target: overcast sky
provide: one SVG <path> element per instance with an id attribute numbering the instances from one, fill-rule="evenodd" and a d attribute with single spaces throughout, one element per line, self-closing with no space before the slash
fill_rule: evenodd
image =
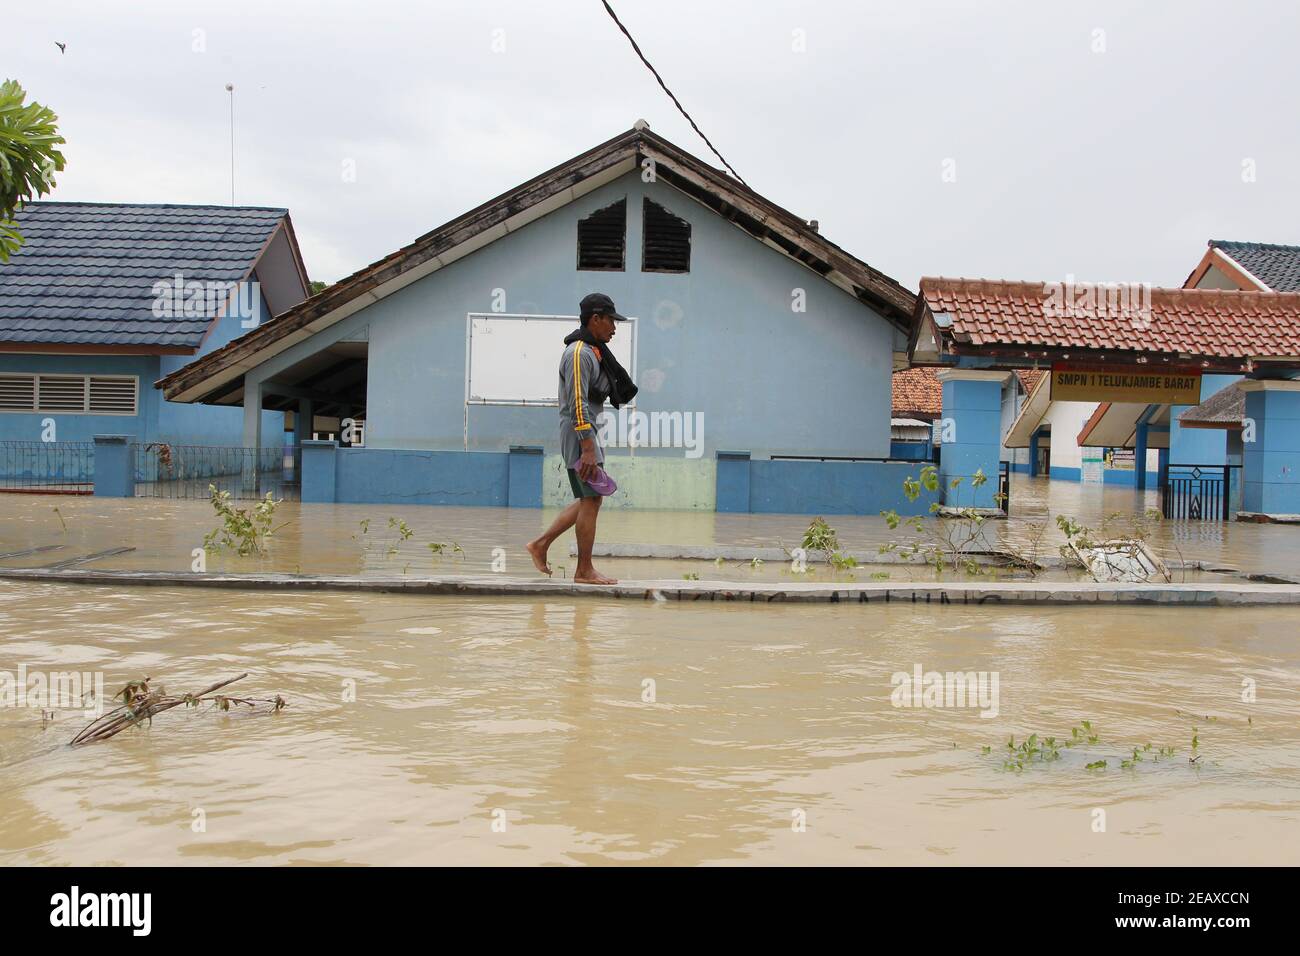
<path id="1" fill-rule="evenodd" d="M 913 289 L 921 275 L 1181 284 L 1211 238 L 1300 243 L 1300 126 L 1295 111 L 1300 5 L 1287 0 L 1095 2 L 946 2 L 610 0 L 645 52 L 712 141 L 754 190 L 803 217 L 819 219 L 823 235 Z M 78 201 L 228 203 L 230 198 L 228 82 L 235 85 L 236 201 L 289 207 L 311 278 L 335 281 L 480 203 L 646 119 L 654 130 L 713 165 L 719 164 L 670 103 L 597 0 L 371 0 L 187 2 L 180 0 L 6 3 L 0 41 L 0 71 L 59 114 L 68 164 L 53 198 Z"/>

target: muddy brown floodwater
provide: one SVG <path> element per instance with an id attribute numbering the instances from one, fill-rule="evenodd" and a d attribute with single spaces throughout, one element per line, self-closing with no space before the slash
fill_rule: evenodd
<path id="1" fill-rule="evenodd" d="M 44 727 L 38 710 L 0 706 L 0 861 L 7 864 L 434 863 L 1297 864 L 1300 860 L 1300 662 L 1294 609 L 729 605 L 131 588 L 0 582 L 0 672 L 102 671 L 108 692 L 147 673 L 177 694 L 247 670 L 243 693 L 286 697 L 287 711 L 254 717 L 178 709 L 108 742 L 73 750 L 65 745 L 85 720 L 65 710 Z M 510 510 L 282 506 L 280 520 L 290 520 L 266 559 L 213 558 L 215 568 L 355 572 L 488 570 L 493 547 L 505 548 L 510 574 L 523 574 L 521 545 L 548 515 Z M 212 522 L 205 503 L 0 497 L 0 552 L 57 542 L 61 551 L 3 562 L 18 567 L 127 544 L 138 550 L 94 567 L 186 568 Z M 609 541 L 791 545 L 808 518 L 610 513 L 601 522 Z M 1162 531 L 1161 547 L 1196 550 L 1195 557 L 1295 572 L 1300 529 L 1231 525 Z M 893 674 L 985 672 L 999 680 L 995 706 L 895 707 Z M 1007 738 L 1036 734 L 1064 739 L 1085 719 L 1100 739 L 1018 773 L 1004 768 Z M 879 519 L 831 519 L 850 548 L 886 538 Z M 701 577 L 782 573 L 699 564 Z M 426 543 L 456 540 L 467 555 L 437 559 Z M 408 521 L 413 537 L 393 543 L 388 517 Z M 651 563 L 627 562 L 610 569 L 631 578 Z M 1130 770 L 1120 767 L 1137 747 L 1144 758 Z M 1029 513 L 1035 485 L 1018 499 Z"/>

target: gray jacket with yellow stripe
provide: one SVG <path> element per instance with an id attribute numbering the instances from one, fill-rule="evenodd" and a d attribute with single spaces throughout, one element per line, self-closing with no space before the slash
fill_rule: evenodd
<path id="1" fill-rule="evenodd" d="M 581 454 L 581 441 L 590 437 L 595 443 L 597 461 L 603 463 L 604 456 L 597 432 L 599 428 L 598 418 L 604 411 L 604 405 L 609 393 L 609 381 L 601 366 L 599 355 L 595 347 L 577 340 L 566 347 L 559 365 L 559 387 L 558 394 L 560 425 L 560 448 L 566 467 L 571 467 Z"/>

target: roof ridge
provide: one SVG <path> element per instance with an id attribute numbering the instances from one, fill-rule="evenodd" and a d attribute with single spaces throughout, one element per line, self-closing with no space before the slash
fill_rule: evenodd
<path id="1" fill-rule="evenodd" d="M 22 208 L 35 207 L 66 206 L 112 208 L 118 209 L 127 208 L 160 209 L 204 209 L 238 211 L 264 211 L 288 214 L 288 208 L 271 206 L 174 203 L 148 203 L 47 200 L 33 200 L 24 203 Z"/>
<path id="2" fill-rule="evenodd" d="M 1224 240 L 1210 239 L 1207 245 L 1212 248 L 1239 248 L 1272 251 L 1280 251 L 1300 253 L 1300 245 L 1246 241 Z"/>
<path id="3" fill-rule="evenodd" d="M 927 291 L 963 291 L 1034 290 L 1043 295 L 1047 286 L 1058 284 L 1064 280 L 1041 281 L 998 279 L 977 279 L 962 277 L 925 276 L 920 279 L 920 288 L 923 293 Z M 1226 296 L 1242 301 L 1254 298 L 1264 301 L 1300 301 L 1300 291 L 1287 291 L 1193 288 L 1150 286 L 1150 294 L 1169 298 Z M 1074 287 L 1128 285 L 1123 282 L 1073 280 Z"/>

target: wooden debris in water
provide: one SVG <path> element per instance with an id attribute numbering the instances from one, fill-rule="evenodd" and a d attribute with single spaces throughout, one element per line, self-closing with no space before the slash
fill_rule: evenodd
<path id="1" fill-rule="evenodd" d="M 160 684 L 156 689 L 150 686 L 151 677 L 129 683 L 114 696 L 123 700 L 121 705 L 95 719 L 78 733 L 69 743 L 74 746 L 105 740 L 131 727 L 150 722 L 155 715 L 182 705 L 198 707 L 204 701 L 225 712 L 244 705 L 252 709 L 263 706 L 275 713 L 287 706 L 287 702 L 278 695 L 274 699 L 244 698 L 216 694 L 222 689 L 249 676 L 245 673 L 214 684 L 196 694 L 168 695 Z"/>
<path id="2" fill-rule="evenodd" d="M 1144 583 L 1159 579 L 1168 584 L 1172 579 L 1171 574 L 1161 559 L 1144 541 L 1137 539 L 1120 539 L 1100 542 L 1094 545 L 1084 546 L 1073 540 L 1068 543 L 1070 548 L 1095 581 L 1102 583 Z"/>

